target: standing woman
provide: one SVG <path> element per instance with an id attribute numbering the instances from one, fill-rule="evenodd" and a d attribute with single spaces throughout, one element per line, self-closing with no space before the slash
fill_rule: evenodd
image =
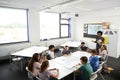
<path id="1" fill-rule="evenodd" d="M 103 34 L 102 31 L 98 31 L 97 34 L 96 41 L 91 41 L 96 43 L 96 49 L 98 56 L 99 54 L 99 50 L 101 47 L 104 41 L 104 37 L 103 39 L 102 34 Z"/>
<path id="2" fill-rule="evenodd" d="M 34 76 L 38 76 L 40 72 L 41 63 L 39 62 L 40 58 L 40 54 L 37 53 L 33 54 L 33 55 L 28 65 L 28 70 L 32 72 Z"/>

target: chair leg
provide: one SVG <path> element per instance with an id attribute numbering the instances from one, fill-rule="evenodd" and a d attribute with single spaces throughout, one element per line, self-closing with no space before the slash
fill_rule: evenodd
<path id="1" fill-rule="evenodd" d="M 101 73 L 99 71 L 100 77 L 101 75 L 102 80 L 106 80 L 105 79 Z"/>
<path id="2" fill-rule="evenodd" d="M 75 71 L 73 74 L 73 80 L 75 80 Z"/>

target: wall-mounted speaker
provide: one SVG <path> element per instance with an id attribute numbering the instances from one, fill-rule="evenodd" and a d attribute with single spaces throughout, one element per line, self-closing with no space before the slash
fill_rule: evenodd
<path id="1" fill-rule="evenodd" d="M 79 17 L 79 14 L 75 14 L 75 17 Z"/>

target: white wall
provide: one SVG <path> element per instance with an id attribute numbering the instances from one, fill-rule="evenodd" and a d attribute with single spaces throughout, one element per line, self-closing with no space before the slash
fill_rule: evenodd
<path id="1" fill-rule="evenodd" d="M 29 32 L 30 36 L 29 34 L 30 40 L 29 38 L 30 42 L 28 43 L 29 42 L 23 43 L 9 44 L 4 45 L 0 45 L 0 60 L 8 57 L 5 56 L 9 56 L 7 55 L 11 52 L 9 51 L 14 51 L 24 48 L 29 47 L 35 45 L 46 46 L 49 46 L 50 44 L 59 45 L 69 40 L 74 39 L 72 38 L 68 38 L 58 39 L 47 41 L 47 45 L 46 44 L 46 42 L 44 41 L 40 41 L 40 33 L 39 18 L 39 11 L 34 9 L 29 9 Z M 72 34 L 73 36 L 73 32 L 74 32 L 72 28 Z"/>
<path id="2" fill-rule="evenodd" d="M 120 53 L 120 10 L 112 9 L 107 9 L 105 10 L 101 10 L 89 12 L 83 14 L 79 14 L 79 16 L 80 17 L 76 18 L 76 21 L 75 26 L 76 24 L 75 29 L 75 39 L 77 40 L 81 40 L 81 39 L 86 41 L 90 41 L 94 39 L 92 38 L 87 38 L 83 37 L 83 27 L 85 23 L 99 23 L 106 22 L 110 22 L 111 26 L 109 27 L 112 29 L 118 29 L 119 30 L 119 34 L 118 38 L 119 36 L 118 48 L 117 46 L 115 47 L 119 49 L 119 52 L 117 53 Z"/>

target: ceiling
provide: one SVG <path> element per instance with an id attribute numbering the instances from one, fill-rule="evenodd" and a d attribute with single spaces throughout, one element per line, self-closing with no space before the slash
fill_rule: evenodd
<path id="1" fill-rule="evenodd" d="M 16 7 L 19 8 L 34 8 L 40 10 L 42 10 L 47 9 L 45 10 L 51 12 L 64 13 L 79 13 L 91 11 L 105 9 L 120 9 L 120 0 L 0 0 L 0 6 Z"/>
<path id="2" fill-rule="evenodd" d="M 68 3 L 61 5 L 55 6 L 49 9 L 48 10 L 48 11 L 52 11 L 62 13 L 62 12 L 73 13 L 81 13 L 91 11 L 100 10 L 104 10 L 105 9 L 106 10 L 111 8 L 112 9 L 120 9 L 120 0 L 76 0 L 76 1 Z"/>
<path id="3" fill-rule="evenodd" d="M 0 6 L 14 7 L 21 8 L 33 8 L 41 10 L 46 9 L 46 8 L 58 5 L 63 4 L 74 1 L 76 0 L 0 0 Z"/>

